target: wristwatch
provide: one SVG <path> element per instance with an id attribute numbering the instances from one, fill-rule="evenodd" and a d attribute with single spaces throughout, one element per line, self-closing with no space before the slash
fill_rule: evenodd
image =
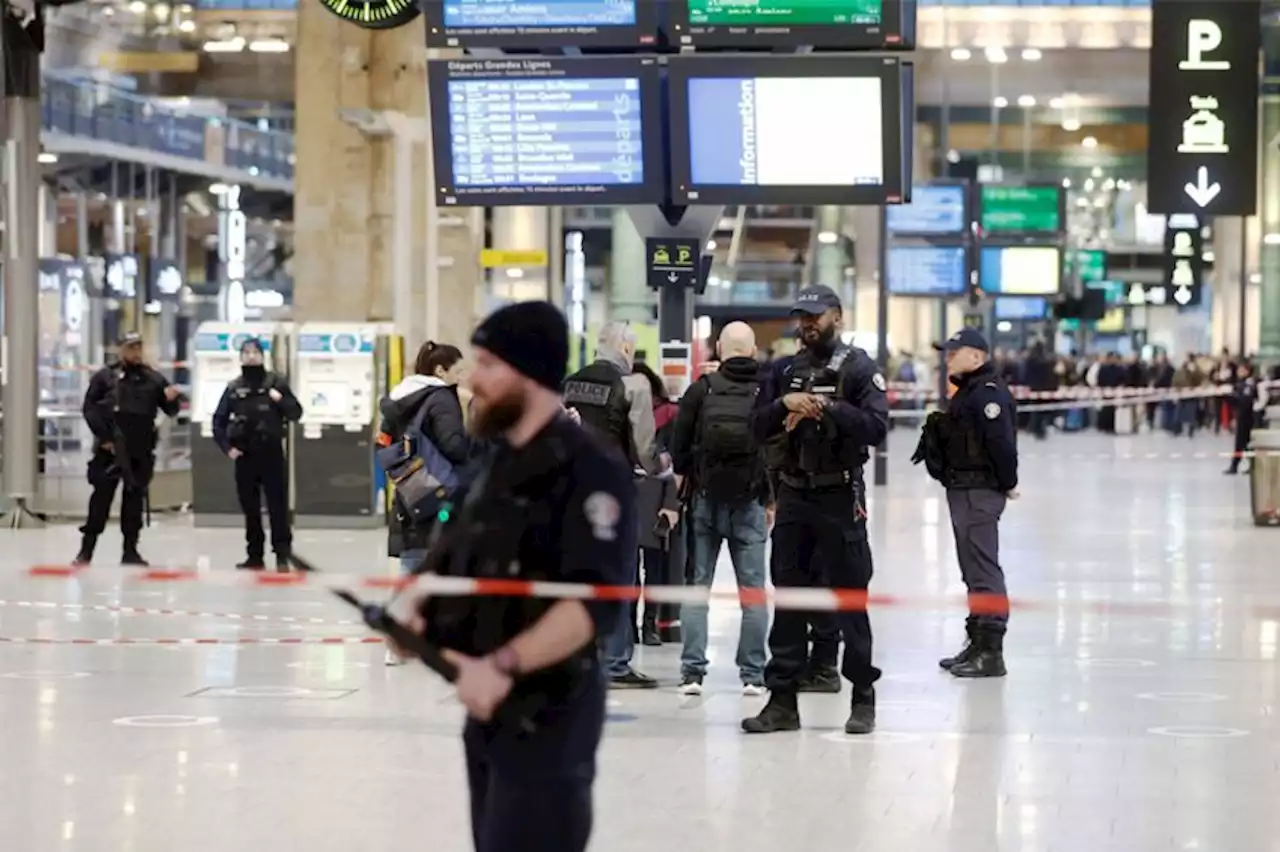
<path id="1" fill-rule="evenodd" d="M 492 663 L 499 672 L 510 677 L 514 677 L 518 674 L 519 666 L 519 661 L 516 652 L 508 645 L 500 648 L 491 655 Z"/>

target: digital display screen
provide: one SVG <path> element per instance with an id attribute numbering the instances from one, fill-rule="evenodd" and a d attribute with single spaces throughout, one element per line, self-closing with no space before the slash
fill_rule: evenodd
<path id="1" fill-rule="evenodd" d="M 995 298 L 994 303 L 994 315 L 996 320 L 1045 320 L 1049 314 L 1049 301 L 1044 298 L 1028 297 L 1030 298 Z"/>
<path id="2" fill-rule="evenodd" d="M 980 191 L 979 220 L 981 228 L 988 234 L 1015 233 L 1057 233 L 1063 228 L 1063 212 L 1064 190 L 1056 185 L 1018 187 L 1008 186 L 983 186 Z"/>
<path id="3" fill-rule="evenodd" d="M 427 25 L 427 44 L 431 47 L 491 47 L 508 48 L 531 47 L 626 47 L 657 44 L 656 4 L 647 0 L 426 0 L 422 3 Z"/>
<path id="4" fill-rule="evenodd" d="M 966 261 L 966 251 L 963 247 L 898 246 L 888 249 L 888 291 L 893 296 L 928 296 L 942 298 L 961 296 L 968 292 L 969 276 Z"/>
<path id="5" fill-rule="evenodd" d="M 890 233 L 901 235 L 915 235 L 926 236 L 963 234 L 967 227 L 965 204 L 965 186 L 918 186 L 913 188 L 911 202 L 887 207 L 887 226 Z"/>
<path id="6" fill-rule="evenodd" d="M 1087 284 L 1105 281 L 1107 276 L 1107 254 L 1106 250 L 1088 249 L 1080 249 L 1065 253 L 1065 276 L 1067 280 L 1074 280 L 1075 266 L 1078 262 L 1080 280 Z"/>
<path id="7" fill-rule="evenodd" d="M 1056 247 L 1040 246 L 1024 247 L 1000 247 L 984 246 L 980 251 L 979 274 L 980 288 L 988 294 L 1014 296 L 1052 296 L 1060 291 L 1062 270 L 1061 251 Z"/>
<path id="8" fill-rule="evenodd" d="M 775 46 L 809 45 L 826 48 L 846 47 L 857 48 L 910 47 L 914 40 L 915 20 L 914 4 L 901 0 L 675 0 L 671 4 L 671 30 L 680 45 L 733 47 L 766 45 Z"/>
<path id="9" fill-rule="evenodd" d="M 902 141 L 899 121 L 901 68 L 897 61 L 856 57 L 716 57 L 671 57 L 669 65 L 673 198 L 678 203 L 774 203 L 783 196 L 793 203 L 860 204 L 898 200 L 902 182 Z"/>
<path id="10" fill-rule="evenodd" d="M 450 60 L 429 63 L 437 188 L 442 204 L 472 205 L 609 204 L 658 203 L 662 198 L 662 160 L 656 61 L 651 57 L 617 58 Z"/>

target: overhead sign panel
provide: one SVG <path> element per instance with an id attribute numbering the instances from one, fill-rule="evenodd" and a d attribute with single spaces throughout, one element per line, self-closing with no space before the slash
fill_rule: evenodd
<path id="1" fill-rule="evenodd" d="M 648 0 L 422 0 L 428 47 L 470 48 L 475 47 L 515 48 L 528 47 L 593 47 L 626 48 L 655 45 L 657 41 L 657 16 L 659 4 Z"/>
<path id="2" fill-rule="evenodd" d="M 888 292 L 894 296 L 922 296 L 938 298 L 947 298 L 963 296 L 968 292 L 969 282 L 967 251 L 964 247 L 916 246 L 893 246 L 888 250 L 887 257 Z"/>
<path id="3" fill-rule="evenodd" d="M 1195 217 L 1176 216 L 1170 218 L 1165 237 L 1164 267 L 1162 284 L 1166 291 L 1166 303 L 1186 308 L 1198 305 L 1202 302 L 1202 285 L 1205 266 L 1203 256 L 1204 247 L 1201 227 Z"/>
<path id="4" fill-rule="evenodd" d="M 1062 231 L 1065 220 L 1065 192 L 1059 184 L 1017 186 L 984 185 L 979 188 L 978 221 L 983 234 L 991 236 L 1053 235 Z"/>
<path id="5" fill-rule="evenodd" d="M 1007 296 L 1051 296 L 1059 293 L 1061 287 L 1062 261 L 1060 248 L 1054 246 L 985 246 L 980 249 L 979 264 L 979 286 L 987 294 Z"/>
<path id="6" fill-rule="evenodd" d="M 915 0 L 672 0 L 670 25 L 674 41 L 681 46 L 751 47 L 756 46 L 781 47 L 810 46 L 826 48 L 890 48 L 914 46 Z"/>
<path id="7" fill-rule="evenodd" d="M 672 199 L 675 204 L 876 204 L 900 202 L 903 191 L 903 138 L 901 120 L 903 65 L 897 58 L 824 55 L 820 56 L 672 56 L 668 64 Z"/>
<path id="8" fill-rule="evenodd" d="M 1256 211 L 1259 56 L 1261 45 L 1260 3 L 1255 0 L 1188 0 L 1152 3 L 1152 43 L 1150 58 L 1148 169 L 1148 210 L 1159 214 L 1188 213 L 1207 215 L 1253 215 Z"/>
<path id="9" fill-rule="evenodd" d="M 439 204 L 464 206 L 597 204 L 605 205 L 658 203 L 664 198 L 659 87 L 656 57 L 467 59 L 432 61 L 428 68 L 436 182 Z"/>
<path id="10" fill-rule="evenodd" d="M 965 198 L 967 189 L 961 185 L 926 185 L 913 188 L 910 203 L 886 207 L 887 226 L 890 233 L 896 236 L 955 236 L 964 234 L 968 228 Z"/>

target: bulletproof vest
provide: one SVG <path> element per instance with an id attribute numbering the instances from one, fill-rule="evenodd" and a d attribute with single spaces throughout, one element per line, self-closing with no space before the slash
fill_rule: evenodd
<path id="1" fill-rule="evenodd" d="M 948 405 L 946 413 L 947 418 L 943 448 L 945 473 L 944 484 L 948 487 L 998 489 L 998 482 L 982 441 L 980 418 L 986 415 L 972 404 L 971 397 L 978 386 L 999 387 L 994 380 L 983 381 L 979 379 L 964 384 L 957 392 Z"/>
<path id="2" fill-rule="evenodd" d="M 621 371 L 609 362 L 597 361 L 567 378 L 563 390 L 563 402 L 566 407 L 576 409 L 580 415 L 582 424 L 608 445 L 619 449 L 633 465 L 637 460 L 629 416 L 629 405 Z"/>
<path id="3" fill-rule="evenodd" d="M 820 420 L 804 419 L 789 434 L 787 461 L 783 470 L 809 476 L 834 476 L 859 468 L 865 461 L 865 449 L 846 445 L 840 441 L 835 423 L 825 416 Z M 796 358 L 781 393 L 810 393 L 835 401 L 840 399 L 843 391 L 841 373 L 843 365 L 852 351 L 850 347 L 839 345 L 827 363 L 815 364 L 807 351 Z"/>
<path id="4" fill-rule="evenodd" d="M 114 413 L 117 424 L 144 422 L 153 423 L 159 407 L 157 382 L 148 368 L 140 365 L 135 367 L 120 365 L 114 369 L 115 393 Z"/>
<path id="5" fill-rule="evenodd" d="M 231 393 L 231 418 L 228 430 L 228 437 L 234 447 L 241 449 L 266 445 L 274 438 L 280 437 L 277 431 L 278 417 L 268 393 L 274 385 L 273 377 L 268 374 L 262 384 L 257 386 L 250 385 L 243 377 L 233 380 L 229 389 Z"/>

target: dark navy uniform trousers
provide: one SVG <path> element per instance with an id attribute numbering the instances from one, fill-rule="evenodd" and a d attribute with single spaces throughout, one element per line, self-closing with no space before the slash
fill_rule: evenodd
<path id="1" fill-rule="evenodd" d="M 982 594 L 1004 597 L 1007 593 L 1004 573 L 999 561 L 999 545 L 998 524 L 1007 502 L 1006 496 L 996 490 L 975 488 L 971 489 L 947 489 L 947 497 L 962 579 L 970 594 Z M 1007 630 L 1008 614 L 980 614 L 970 616 L 970 624 L 1002 634 Z"/>

